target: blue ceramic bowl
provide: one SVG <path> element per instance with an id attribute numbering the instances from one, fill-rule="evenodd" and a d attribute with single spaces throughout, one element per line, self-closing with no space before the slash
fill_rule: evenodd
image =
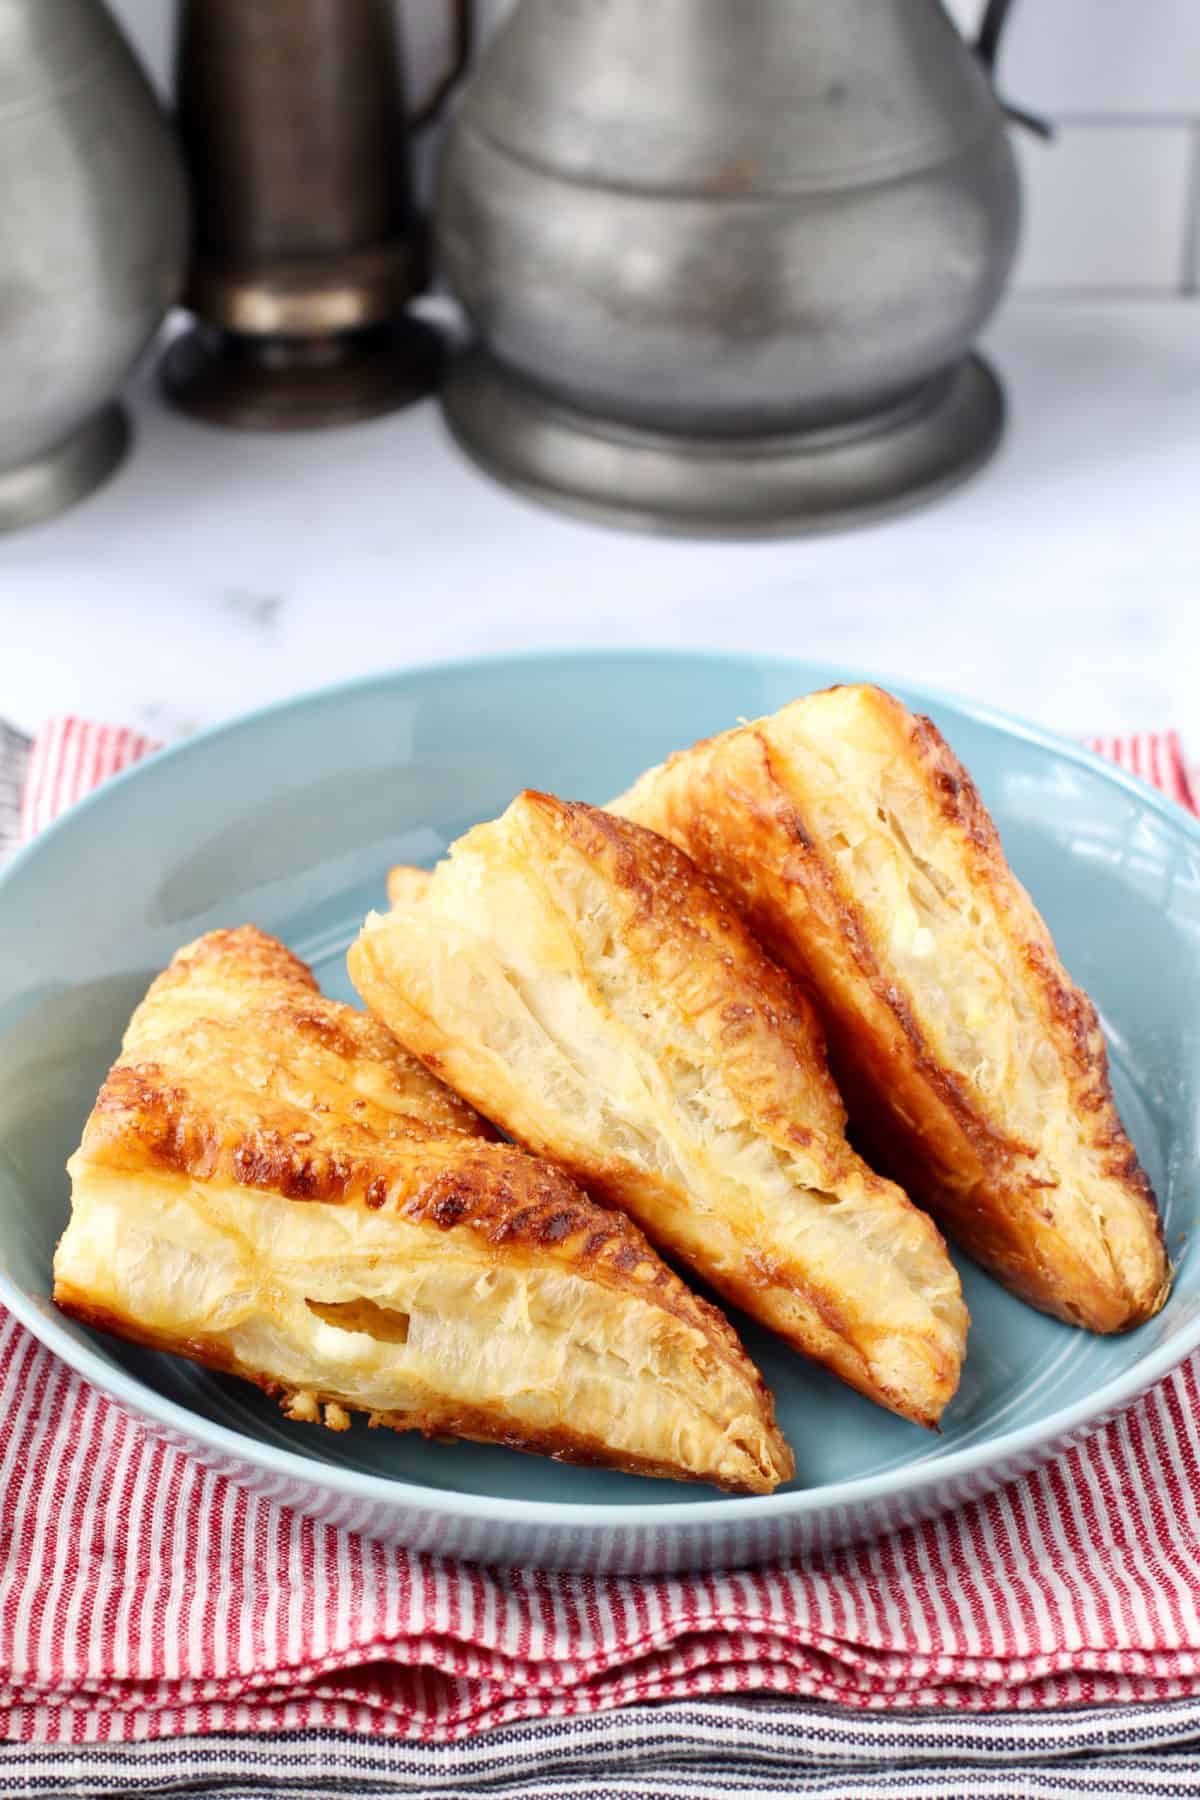
<path id="1" fill-rule="evenodd" d="M 497 1561 L 641 1571 L 734 1564 L 896 1526 L 991 1489 L 1064 1447 L 1160 1377 L 1200 1343 L 1200 1250 L 1195 1242 L 1200 1044 L 1200 825 L 1140 783 L 1069 744 L 981 708 L 902 688 L 904 697 L 932 715 L 975 775 L 1015 867 L 1046 916 L 1069 968 L 1097 1000 L 1109 1038 L 1118 1102 L 1161 1199 L 1178 1272 L 1174 1294 L 1159 1317 L 1129 1336 L 1103 1341 L 1037 1315 L 959 1259 L 973 1324 L 963 1383 L 937 1438 L 883 1413 L 742 1320 L 737 1321 L 772 1387 L 800 1469 L 794 1485 L 768 1498 L 723 1498 L 695 1488 L 564 1466 L 496 1449 L 355 1429 L 341 1436 L 289 1421 L 251 1387 L 92 1333 L 57 1315 L 49 1302 L 52 1253 L 69 1205 L 64 1167 L 133 1006 L 179 944 L 212 927 L 255 921 L 311 961 L 328 992 L 350 1000 L 343 954 L 393 861 L 430 863 L 470 824 L 498 813 L 523 785 L 602 802 L 671 749 L 841 678 L 846 670 L 746 657 L 605 653 L 467 663 L 381 676 L 298 699 L 199 736 L 144 763 L 85 800 L 8 866 L 0 883 L 0 1299 L 68 1363 L 164 1435 L 237 1479 L 321 1517 L 427 1550 Z"/>

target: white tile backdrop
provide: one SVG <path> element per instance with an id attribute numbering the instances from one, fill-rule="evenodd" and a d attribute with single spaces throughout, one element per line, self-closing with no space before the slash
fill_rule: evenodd
<path id="1" fill-rule="evenodd" d="M 1016 279 L 1023 289 L 1155 294 L 1195 292 L 1200 285 L 1200 0 L 1015 0 L 1000 61 L 999 84 L 1006 96 L 1055 123 L 1055 139 L 1047 146 L 1017 132 L 1017 146 L 1025 179 L 1026 226 Z M 164 90 L 169 84 L 175 0 L 109 0 Z M 396 0 L 402 14 L 412 86 L 421 89 L 444 55 L 440 0 Z M 948 8 L 965 32 L 975 29 L 985 0 L 947 0 Z M 508 10 L 511 0 L 475 0 L 484 32 Z M 419 159 L 421 175 L 428 175 L 428 150 Z"/>
<path id="2" fill-rule="evenodd" d="M 998 85 L 1007 98 L 1051 120 L 1056 136 L 1048 145 L 1017 132 L 1017 146 L 1025 182 L 1027 224 L 1015 280 L 1025 289 L 1147 293 L 1194 292 L 1200 275 L 1196 260 L 1200 202 L 1200 0 L 1015 0 L 999 62 Z M 963 30 L 972 31 L 983 11 L 982 0 L 948 0 L 948 7 Z"/>

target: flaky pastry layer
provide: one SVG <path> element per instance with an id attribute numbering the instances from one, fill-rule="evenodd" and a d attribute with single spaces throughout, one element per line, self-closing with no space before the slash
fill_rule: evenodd
<path id="1" fill-rule="evenodd" d="M 770 1396 L 726 1321 L 668 1270 L 630 1221 L 593 1203 L 559 1172 L 504 1143 L 373 1020 L 321 997 L 307 970 L 274 941 L 247 927 L 188 946 L 140 1006 L 71 1161 L 72 1216 L 55 1258 L 55 1301 L 74 1316 L 131 1339 L 243 1376 L 280 1395 L 291 1414 L 344 1428 L 353 1409 L 391 1427 L 483 1439 L 562 1458 L 764 1493 L 792 1474 L 792 1460 L 775 1424 Z"/>
<path id="2" fill-rule="evenodd" d="M 633 1215 L 655 1239 L 742 1308 L 879 1402 L 927 1425 L 936 1421 L 957 1385 L 967 1323 L 958 1279 L 935 1227 L 894 1186 L 867 1169 L 845 1141 L 843 1109 L 825 1064 L 821 1035 L 811 1007 L 689 859 L 659 837 L 590 808 L 527 792 L 499 820 L 470 832 L 390 915 L 372 917 L 349 957 L 353 981 L 368 1004 L 425 1063 L 525 1144 Z"/>
<path id="3" fill-rule="evenodd" d="M 1066 974 L 1041 916 L 1007 864 L 998 835 L 965 769 L 933 726 L 875 687 L 847 686 L 808 696 L 765 718 L 696 745 L 648 773 L 612 809 L 670 836 L 710 871 L 775 955 L 804 979 L 821 1008 L 835 1071 L 856 1130 L 875 1162 L 897 1176 L 974 1257 L 1032 1304 L 1069 1321 L 1106 1333 L 1138 1324 L 1159 1309 L 1170 1280 L 1154 1196 L 1112 1102 L 1104 1043 L 1093 1005 Z"/>

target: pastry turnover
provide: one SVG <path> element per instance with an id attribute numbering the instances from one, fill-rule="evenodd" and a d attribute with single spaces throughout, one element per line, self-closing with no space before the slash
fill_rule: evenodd
<path id="1" fill-rule="evenodd" d="M 307 968 L 276 942 L 250 927 L 211 934 L 180 952 L 137 1011 L 70 1164 L 73 1214 L 55 1257 L 55 1300 L 65 1311 L 103 1330 L 240 1375 L 281 1396 L 291 1416 L 345 1428 L 349 1408 L 367 1411 L 373 1424 L 493 1441 L 562 1458 L 764 1493 L 792 1474 L 792 1458 L 775 1425 L 771 1398 L 727 1322 L 668 1270 L 631 1222 L 585 1198 L 564 1175 L 504 1143 L 371 1018 L 321 996 Z"/>
<path id="2" fill-rule="evenodd" d="M 1106 1333 L 1138 1324 L 1161 1306 L 1170 1282 L 1154 1197 L 1113 1104 L 1103 1041 L 1094 1007 L 1063 970 L 1046 927 L 1006 862 L 997 833 L 967 773 L 931 723 L 873 686 L 845 686 L 800 699 L 772 716 L 697 745 L 646 774 L 612 809 L 668 835 L 713 873 L 772 952 L 810 985 L 826 1024 L 833 1066 L 866 1152 L 904 1183 L 970 1254 L 1026 1300 L 1066 1320 Z"/>
<path id="3" fill-rule="evenodd" d="M 659 1247 L 679 1257 L 729 1299 L 880 1403 L 923 1423 L 935 1423 L 957 1385 L 967 1322 L 957 1276 L 934 1225 L 851 1151 L 812 1008 L 690 860 L 662 838 L 590 807 L 525 792 L 501 819 L 467 833 L 421 889 L 386 916 L 372 915 L 349 957 L 352 979 L 371 1009 L 429 1066 L 519 1139 L 634 1216 Z"/>

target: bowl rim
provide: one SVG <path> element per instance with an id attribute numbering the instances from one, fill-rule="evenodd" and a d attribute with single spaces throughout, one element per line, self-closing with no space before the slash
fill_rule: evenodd
<path id="1" fill-rule="evenodd" d="M 260 1441 L 170 1399 L 74 1337 L 53 1311 L 50 1297 L 29 1295 L 0 1267 L 0 1302 L 67 1366 L 131 1410 L 232 1460 L 250 1464 L 270 1474 L 398 1511 L 403 1508 L 485 1522 L 592 1533 L 772 1521 L 920 1495 L 930 1488 L 962 1483 L 1002 1462 L 1008 1469 L 1102 1423 L 1175 1368 L 1200 1344 L 1200 1310 L 1168 1338 L 1109 1380 L 1043 1418 L 965 1446 L 931 1462 L 895 1464 L 874 1474 L 762 1496 L 716 1496 L 693 1500 L 610 1502 L 538 1500 L 471 1493 L 359 1470 Z M 8 888 L 35 865 L 47 846 L 73 829 L 84 813 L 118 804 L 128 787 L 175 760 L 204 755 L 209 746 L 249 727 L 368 692 L 417 686 L 432 678 L 611 663 L 665 664 L 780 675 L 795 671 L 798 695 L 835 682 L 870 682 L 895 692 L 907 702 L 956 714 L 1090 772 L 1123 792 L 1200 853 L 1200 820 L 1151 785 L 1077 742 L 1005 711 L 940 689 L 847 665 L 737 651 L 598 646 L 495 653 L 391 668 L 304 690 L 222 720 L 140 759 L 82 797 L 14 854 L 0 871 L 0 915 Z"/>

